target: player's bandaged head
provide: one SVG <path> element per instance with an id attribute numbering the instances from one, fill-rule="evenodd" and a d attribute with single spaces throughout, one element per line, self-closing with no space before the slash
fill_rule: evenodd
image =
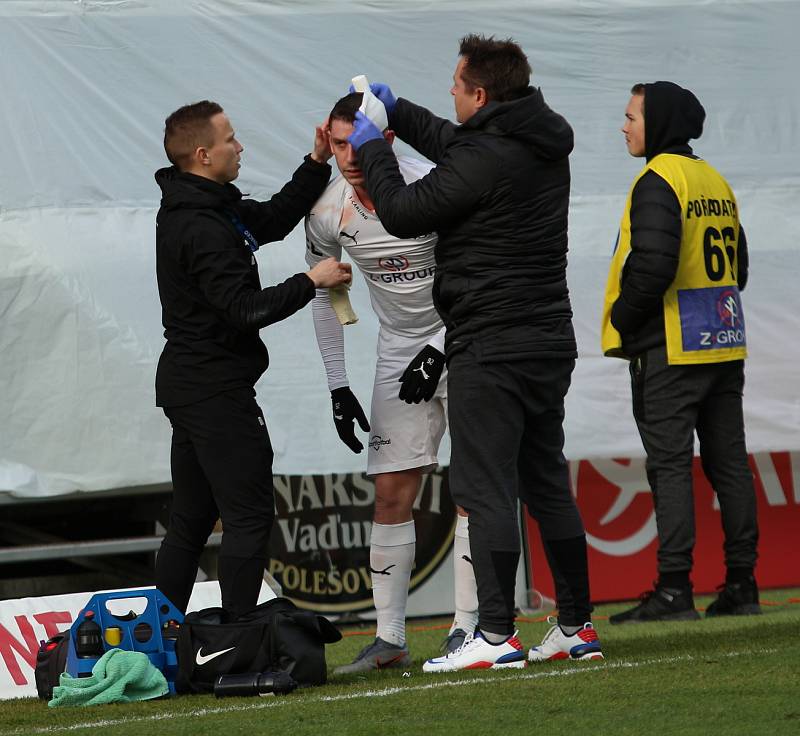
<path id="1" fill-rule="evenodd" d="M 337 101 L 329 114 L 329 123 L 338 120 L 351 124 L 355 121 L 356 112 L 362 107 L 363 101 L 363 93 L 359 92 L 352 92 Z"/>
<path id="2" fill-rule="evenodd" d="M 346 95 L 338 100 L 333 107 L 329 115 L 329 121 L 339 120 L 349 123 L 354 123 L 356 113 L 359 109 L 363 101 L 363 94 L 359 92 L 354 92 Z"/>

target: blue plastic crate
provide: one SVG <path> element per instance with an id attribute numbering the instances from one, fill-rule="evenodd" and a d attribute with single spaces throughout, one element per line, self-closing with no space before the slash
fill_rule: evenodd
<path id="1" fill-rule="evenodd" d="M 165 675 L 171 694 L 175 692 L 174 683 L 177 672 L 177 661 L 175 649 L 177 630 L 174 625 L 183 623 L 183 614 L 157 589 L 117 591 L 93 594 L 71 627 L 66 666 L 66 672 L 75 677 L 85 677 L 91 675 L 92 669 L 102 654 L 114 648 L 145 653 L 153 665 Z M 78 657 L 76 650 L 77 632 L 88 611 L 93 612 L 93 620 L 100 626 L 103 651 L 96 656 Z M 108 601 L 120 601 L 126 599 L 146 599 L 147 605 L 143 611 L 133 616 L 129 614 L 115 615 L 107 607 Z M 108 632 L 114 628 L 119 629 L 119 643 L 109 643 L 109 639 L 114 642 L 116 632 Z"/>

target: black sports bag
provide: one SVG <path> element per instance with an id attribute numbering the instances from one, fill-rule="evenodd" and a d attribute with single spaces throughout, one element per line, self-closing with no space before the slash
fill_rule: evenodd
<path id="1" fill-rule="evenodd" d="M 70 633 L 69 629 L 52 637 L 45 642 L 41 642 L 40 647 L 37 653 L 34 675 L 39 698 L 49 701 L 53 696 L 53 688 L 59 684 L 60 673 L 65 672 Z"/>
<path id="2" fill-rule="evenodd" d="M 301 686 L 318 685 L 326 683 L 327 673 L 324 645 L 341 640 L 341 633 L 327 618 L 312 612 L 302 611 L 286 598 L 276 598 L 261 605 L 234 621 L 229 621 L 226 611 L 221 608 L 210 608 L 188 613 L 180 627 L 176 647 L 178 670 L 175 683 L 177 693 L 212 693 L 215 680 L 222 674 L 240 674 L 280 670 L 288 673 Z"/>

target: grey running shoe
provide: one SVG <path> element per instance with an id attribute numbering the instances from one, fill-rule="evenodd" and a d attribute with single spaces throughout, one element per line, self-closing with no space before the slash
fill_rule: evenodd
<path id="1" fill-rule="evenodd" d="M 463 644 L 466 637 L 466 632 L 460 628 L 456 628 L 446 637 L 440 649 L 442 653 L 446 655 L 455 651 Z"/>
<path id="2" fill-rule="evenodd" d="M 375 641 L 363 648 L 355 658 L 352 663 L 338 667 L 334 671 L 335 675 L 365 672 L 379 669 L 410 666 L 412 661 L 407 646 L 398 646 L 387 642 L 376 636 Z"/>

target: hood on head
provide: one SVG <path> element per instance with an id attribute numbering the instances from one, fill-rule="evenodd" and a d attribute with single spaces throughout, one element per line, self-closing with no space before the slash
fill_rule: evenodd
<path id="1" fill-rule="evenodd" d="M 571 153 L 574 143 L 573 131 L 566 119 L 551 109 L 546 103 L 541 92 L 538 88 L 529 87 L 523 97 L 507 102 L 490 102 L 464 124 L 464 128 L 480 128 L 489 133 L 511 137 L 520 140 L 533 147 L 541 158 L 553 161 L 563 159 Z"/>
<path id="2" fill-rule="evenodd" d="M 644 105 L 645 140 L 645 154 L 648 161 L 658 154 L 675 147 L 688 146 L 688 140 L 699 138 L 702 134 L 705 117 L 705 110 L 695 95 L 689 90 L 669 81 L 659 81 L 645 84 Z"/>

